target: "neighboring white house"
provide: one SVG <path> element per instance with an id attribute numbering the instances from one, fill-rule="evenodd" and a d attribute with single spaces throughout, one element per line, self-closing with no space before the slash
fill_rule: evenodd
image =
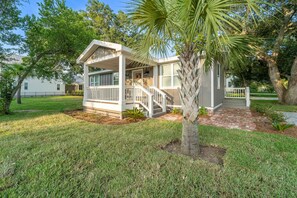
<path id="1" fill-rule="evenodd" d="M 21 89 L 21 94 L 23 97 L 42 96 L 63 95 L 65 95 L 65 83 L 61 80 L 53 80 L 39 79 L 35 77 L 27 77 L 22 84 Z M 17 55 L 12 55 L 6 62 L 6 64 L 21 64 L 22 62 L 22 58 L 24 57 Z"/>

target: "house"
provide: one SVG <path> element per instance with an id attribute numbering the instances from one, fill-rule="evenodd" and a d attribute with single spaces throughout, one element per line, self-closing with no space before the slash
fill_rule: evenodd
<path id="1" fill-rule="evenodd" d="M 154 117 L 165 113 L 170 108 L 181 107 L 178 89 L 180 85 L 176 72 L 180 66 L 179 57 L 174 57 L 163 59 L 155 59 L 148 62 L 150 63 L 140 63 L 132 54 L 132 50 L 122 45 L 98 40 L 93 40 L 90 44 L 78 58 L 77 63 L 84 65 L 84 96 L 83 105 L 86 111 L 100 113 L 111 116 L 122 118 L 122 113 L 127 109 L 131 109 L 134 107 L 143 109 L 147 113 L 148 117 Z M 210 70 L 203 75 L 203 81 L 199 95 L 200 105 L 205 107 L 213 111 L 222 106 L 225 97 L 224 82 L 224 74 L 223 65 L 217 62 L 215 62 Z M 91 72 L 94 68 L 100 71 Z"/>
<path id="2" fill-rule="evenodd" d="M 46 96 L 56 96 L 65 95 L 65 83 L 61 80 L 56 80 L 54 79 L 50 80 L 44 79 L 40 79 L 36 77 L 27 77 L 23 82 L 21 88 L 21 96 L 24 97 Z M 5 62 L 5 64 L 21 64 L 23 56 L 18 55 L 14 54 L 14 55 L 9 56 Z"/>
<path id="3" fill-rule="evenodd" d="M 65 89 L 65 93 L 68 94 L 72 94 L 83 93 L 84 85 L 84 79 L 82 75 L 78 75 L 74 77 L 74 81 L 70 84 L 66 84 Z"/>

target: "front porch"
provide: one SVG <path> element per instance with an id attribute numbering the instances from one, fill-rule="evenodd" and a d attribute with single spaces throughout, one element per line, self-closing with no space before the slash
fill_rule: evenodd
<path id="1" fill-rule="evenodd" d="M 133 107 L 141 108 L 149 118 L 166 112 L 166 94 L 157 87 L 158 71 L 157 64 L 153 62 L 144 63 L 136 60 L 131 54 L 130 50 L 122 47 L 115 44 L 114 46 L 98 47 L 95 49 L 88 49 L 89 56 L 82 57 L 79 59 L 84 59 L 84 92 L 85 90 L 83 105 L 86 110 L 97 112 L 116 117 L 122 118 L 122 112 Z M 109 72 L 111 74 L 117 74 L 118 78 L 116 81 L 110 79 L 111 77 L 99 79 L 100 83 L 90 83 L 90 75 L 97 72 L 90 72 L 92 68 L 101 69 L 97 74 Z M 100 46 L 107 45 L 103 42 L 100 42 Z M 121 47 L 123 49 L 117 49 L 117 47 Z"/>

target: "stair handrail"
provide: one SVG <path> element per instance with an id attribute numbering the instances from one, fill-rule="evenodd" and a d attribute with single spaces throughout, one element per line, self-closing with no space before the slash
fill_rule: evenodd
<path id="1" fill-rule="evenodd" d="M 153 98 L 154 102 L 162 108 L 162 112 L 166 112 L 166 107 L 167 97 L 166 93 L 165 93 L 156 87 L 155 86 L 151 86 L 149 87 L 150 91 L 153 90 Z"/>

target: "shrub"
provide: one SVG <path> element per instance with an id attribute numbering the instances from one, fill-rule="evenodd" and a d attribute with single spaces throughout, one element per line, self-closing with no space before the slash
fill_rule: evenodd
<path id="1" fill-rule="evenodd" d="M 127 110 L 123 113 L 124 117 L 132 119 L 135 121 L 137 120 L 141 120 L 145 118 L 145 115 L 143 111 L 134 107 L 133 109 Z"/>
<path id="2" fill-rule="evenodd" d="M 283 122 L 278 122 L 276 121 L 272 123 L 272 126 L 277 130 L 281 132 L 283 132 L 287 129 L 292 127 L 295 125 L 285 123 Z"/>
<path id="3" fill-rule="evenodd" d="M 199 110 L 199 114 L 200 116 L 207 115 L 208 115 L 208 111 L 203 105 Z"/>
<path id="4" fill-rule="evenodd" d="M 182 110 L 179 108 L 173 108 L 171 112 L 171 113 L 176 114 L 182 114 Z"/>
<path id="5" fill-rule="evenodd" d="M 259 105 L 252 105 L 252 109 L 253 109 L 258 112 L 266 116 L 271 119 L 272 122 L 284 122 L 285 120 L 283 114 L 276 112 L 272 110 L 272 106 L 267 106 L 261 105 L 257 104 Z"/>
<path id="6" fill-rule="evenodd" d="M 83 96 L 84 95 L 84 91 L 83 90 L 79 90 L 77 91 L 67 92 L 66 95 L 71 96 Z"/>

